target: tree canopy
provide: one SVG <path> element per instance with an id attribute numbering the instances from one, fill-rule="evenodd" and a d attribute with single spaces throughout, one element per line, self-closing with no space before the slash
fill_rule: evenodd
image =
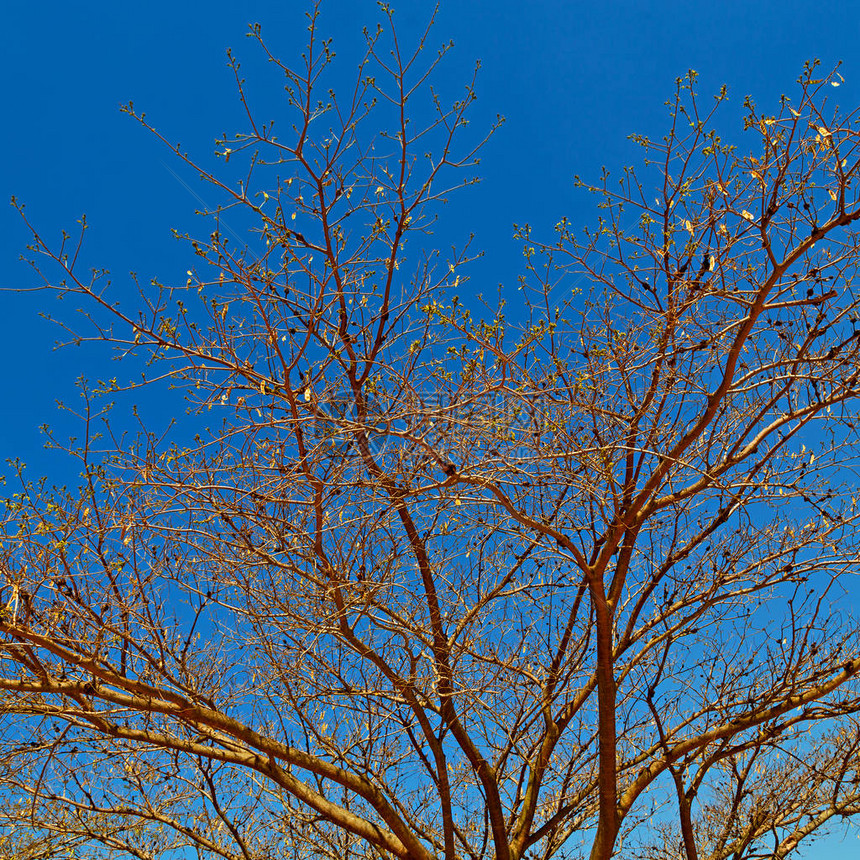
<path id="1" fill-rule="evenodd" d="M 472 288 L 476 254 L 468 243 L 446 255 L 433 233 L 448 196 L 473 182 L 485 136 L 466 126 L 475 81 L 451 104 L 432 91 L 433 73 L 448 48 L 427 59 L 428 34 L 407 48 L 386 7 L 350 86 L 329 90 L 332 48 L 309 13 L 309 46 L 297 65 L 270 55 L 257 27 L 251 32 L 283 81 L 288 119 L 275 124 L 258 116 L 234 61 L 248 128 L 216 143 L 224 172 L 196 169 L 222 197 L 204 236 L 188 236 L 188 275 L 131 289 L 84 265 L 81 234 L 55 244 L 32 231 L 45 286 L 84 314 L 59 320 L 77 338 L 101 340 L 117 349 L 128 375 L 83 388 L 82 441 L 67 450 L 81 464 L 80 488 L 55 488 L 19 473 L 4 516 L 0 630 L 1 839 L 20 856 L 87 850 L 95 857 L 350 858 L 724 858 L 787 857 L 831 821 L 860 813 L 857 485 L 860 314 L 852 286 L 858 263 L 860 125 L 831 103 L 841 79 L 808 64 L 791 94 L 764 112 L 747 99 L 743 134 L 730 144 L 716 131 L 725 91 L 703 106 L 692 72 L 678 81 L 663 139 L 639 138 L 645 165 L 579 184 L 596 197 L 598 218 L 587 230 L 563 218 L 544 240 L 522 224 L 523 268 L 496 298 Z M 105 399 L 145 385 L 172 385 L 186 393 L 190 410 L 169 428 L 158 414 L 110 424 Z M 127 113 L 161 137 L 130 104 Z M 226 223 L 249 230 L 238 243 Z"/>

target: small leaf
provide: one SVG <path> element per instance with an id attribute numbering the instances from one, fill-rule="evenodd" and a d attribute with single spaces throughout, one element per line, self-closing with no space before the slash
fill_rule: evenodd
<path id="1" fill-rule="evenodd" d="M 750 222 L 754 221 L 754 217 L 751 213 L 744 209 L 743 211 L 742 209 L 741 215 L 744 219 Z"/>

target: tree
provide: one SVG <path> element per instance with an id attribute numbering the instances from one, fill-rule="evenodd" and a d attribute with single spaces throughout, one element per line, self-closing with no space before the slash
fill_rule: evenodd
<path id="1" fill-rule="evenodd" d="M 664 140 L 640 139 L 647 165 L 594 187 L 602 212 L 597 230 L 578 235 L 564 219 L 549 243 L 518 227 L 526 262 L 517 299 L 488 306 L 468 291 L 469 247 L 444 259 L 430 230 L 450 187 L 469 184 L 480 144 L 465 127 L 474 85 L 448 107 L 426 88 L 439 57 L 403 52 L 391 20 L 367 37 L 367 52 L 345 101 L 326 90 L 333 55 L 313 9 L 303 67 L 292 67 L 269 55 L 285 82 L 294 124 L 282 137 L 256 117 L 234 63 L 249 130 L 218 144 L 225 174 L 199 171 L 224 196 L 208 239 L 187 237 L 194 256 L 185 284 L 141 286 L 133 300 L 106 286 L 105 272 L 83 273 L 79 243 L 67 237 L 57 249 L 34 232 L 34 249 L 62 271 L 44 287 L 80 302 L 89 328 L 74 335 L 113 343 L 127 367 L 185 390 L 192 409 L 170 429 L 143 423 L 134 441 L 106 421 L 99 396 L 124 389 L 115 379 L 84 395 L 80 490 L 55 489 L 24 477 L 7 503 L 2 620 L 3 787 L 18 803 L 3 814 L 103 856 L 265 858 L 591 857 L 784 858 L 830 820 L 860 813 L 860 643 L 855 612 L 858 338 L 852 282 L 859 259 L 858 120 L 828 106 L 835 74 L 819 77 L 812 63 L 772 115 L 746 102 L 747 156 L 720 140 L 712 109 L 703 113 L 691 74 L 679 80 Z M 221 227 L 228 213 L 257 225 L 245 246 L 235 248 Z M 550 298 L 559 283 L 586 286 L 556 307 Z M 242 161 L 241 185 L 228 172 Z"/>

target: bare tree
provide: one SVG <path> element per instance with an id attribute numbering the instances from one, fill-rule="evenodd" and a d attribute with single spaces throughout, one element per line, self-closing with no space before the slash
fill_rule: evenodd
<path id="1" fill-rule="evenodd" d="M 858 305 L 851 287 L 860 255 L 854 223 L 860 216 L 857 114 L 843 115 L 827 102 L 840 78 L 809 67 L 773 115 L 746 104 L 746 156 L 716 135 L 714 109 L 703 114 L 691 74 L 679 82 L 665 139 L 641 139 L 647 166 L 599 184 L 600 226 L 582 235 L 562 220 L 553 241 L 540 243 L 521 226 L 526 266 L 515 299 L 486 304 L 468 288 L 469 248 L 443 257 L 431 229 L 451 189 L 470 183 L 480 143 L 465 126 L 474 84 L 448 107 L 428 86 L 437 58 L 403 50 L 390 20 L 367 37 L 367 52 L 345 100 L 329 91 L 332 55 L 313 10 L 304 65 L 294 68 L 269 55 L 284 80 L 293 123 L 285 132 L 257 119 L 234 64 L 249 130 L 217 144 L 225 174 L 200 173 L 221 196 L 208 239 L 188 238 L 194 255 L 185 283 L 143 285 L 132 299 L 82 267 L 80 242 L 66 237 L 57 249 L 34 232 L 34 249 L 62 270 L 44 286 L 78 302 L 87 320 L 73 335 L 115 344 L 128 368 L 185 390 L 192 407 L 174 426 L 109 424 L 99 394 L 123 389 L 117 380 L 83 393 L 82 487 L 73 493 L 20 478 L 5 519 L 0 666 L 6 819 L 87 847 L 94 856 L 266 858 L 409 858 L 642 857 L 710 860 L 787 856 L 829 821 L 860 812 L 857 585 Z M 254 227 L 246 243 L 232 242 L 227 224 Z"/>

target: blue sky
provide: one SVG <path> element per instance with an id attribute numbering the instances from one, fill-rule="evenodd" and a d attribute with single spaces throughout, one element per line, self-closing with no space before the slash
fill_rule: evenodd
<path id="1" fill-rule="evenodd" d="M 488 146 L 480 170 L 484 183 L 451 199 L 444 236 L 465 238 L 471 230 L 487 256 L 472 271 L 475 287 L 515 282 L 521 255 L 511 238 L 513 222 L 531 222 L 544 237 L 562 216 L 582 225 L 596 219 L 591 200 L 574 190 L 573 174 L 597 180 L 602 164 L 614 170 L 639 161 L 639 152 L 626 138 L 632 132 L 661 135 L 675 78 L 692 68 L 700 73 L 700 93 L 710 94 L 726 83 L 732 96 L 722 126 L 739 137 L 742 97 L 751 93 L 763 109 L 791 90 L 805 60 L 819 57 L 826 69 L 844 60 L 839 100 L 846 109 L 860 104 L 860 4 L 827 2 L 621 2 L 581 3 L 558 0 L 528 3 L 505 0 L 444 0 L 430 46 L 452 38 L 457 46 L 440 72 L 439 84 L 453 94 L 468 78 L 475 59 L 483 60 L 472 119 L 476 129 L 488 127 L 498 112 L 508 120 Z M 303 45 L 305 4 L 299 2 L 107 3 L 46 2 L 5 4 L 0 111 L 5 132 L 0 140 L 0 190 L 6 199 L 15 193 L 45 236 L 56 238 L 85 212 L 91 226 L 85 253 L 88 264 L 108 267 L 120 292 L 130 270 L 167 281 L 182 279 L 190 261 L 186 248 L 171 238 L 170 228 L 203 232 L 206 227 L 192 214 L 197 202 L 185 183 L 206 200 L 207 189 L 178 167 L 166 149 L 117 108 L 130 99 L 169 138 L 208 161 L 215 137 L 242 129 L 240 108 L 224 52 L 229 45 L 243 64 L 261 113 L 277 117 L 277 85 L 246 33 L 248 22 L 259 21 L 274 53 L 293 58 Z M 37 426 L 48 421 L 63 433 L 74 432 L 74 423 L 56 412 L 55 399 L 75 402 L 74 378 L 117 375 L 105 350 L 88 347 L 51 350 L 60 332 L 37 315 L 56 306 L 45 293 L 0 294 L 0 360 L 6 372 L 0 381 L 0 456 L 24 458 L 32 471 L 66 481 L 73 473 L 58 457 L 44 453 Z M 345 63 L 361 47 L 361 25 L 377 21 L 376 3 L 366 0 L 328 0 L 322 23 Z M 0 287 L 32 287 L 37 279 L 18 259 L 29 237 L 11 206 L 0 207 Z M 394 6 L 406 36 L 425 20 L 433 4 L 414 0 Z M 823 841 L 804 855 L 814 860 L 828 851 Z"/>
<path id="2" fill-rule="evenodd" d="M 662 134 L 674 79 L 692 67 L 700 72 L 700 90 L 704 95 L 727 83 L 734 98 L 724 116 L 726 130 L 737 129 L 742 96 L 751 92 L 763 107 L 791 89 L 805 59 L 818 56 L 826 67 L 844 59 L 847 83 L 839 92 L 844 103 L 860 98 L 857 42 L 860 6 L 824 2 L 814 7 L 800 2 L 706 4 L 689 2 L 513 3 L 508 0 L 465 0 L 443 3 L 431 46 L 453 37 L 457 47 L 440 71 L 439 83 L 455 94 L 477 58 L 483 61 L 473 119 L 475 129 L 488 127 L 498 112 L 508 120 L 486 149 L 481 169 L 482 185 L 451 200 L 446 236 L 464 237 L 471 231 L 487 254 L 472 281 L 489 288 L 515 279 L 520 256 L 511 236 L 513 223 L 528 221 L 544 234 L 565 214 L 575 223 L 594 222 L 592 201 L 573 188 L 573 174 L 596 179 L 603 164 L 615 169 L 640 159 L 629 133 Z M 91 225 L 85 253 L 87 263 L 110 268 L 119 289 L 130 270 L 167 281 L 181 277 L 188 265 L 187 251 L 170 237 L 170 228 L 205 230 L 192 211 L 198 203 L 171 170 L 206 198 L 206 189 L 178 166 L 167 150 L 117 108 L 130 99 L 169 138 L 207 160 L 217 134 L 241 129 L 240 108 L 224 53 L 230 45 L 242 62 L 263 114 L 277 116 L 277 84 L 245 33 L 249 21 L 260 21 L 274 50 L 287 58 L 300 52 L 305 34 L 302 2 L 108 4 L 48 2 L 6 5 L 0 110 L 6 131 L 0 142 L 0 190 L 6 199 L 15 193 L 46 237 L 57 237 L 85 212 Z M 59 332 L 36 315 L 56 306 L 46 295 L 0 296 L 0 356 L 8 369 L 0 391 L 0 453 L 25 458 L 35 469 L 44 456 L 34 429 L 46 421 L 65 427 L 53 404 L 58 397 L 73 402 L 75 376 L 115 375 L 102 349 L 51 350 Z M 328 0 L 323 21 L 345 66 L 361 44 L 360 27 L 379 18 L 372 0 Z M 0 206 L 0 286 L 33 286 L 36 278 L 17 259 L 29 238 L 14 209 Z M 432 3 L 412 0 L 395 9 L 407 35 L 426 19 Z"/>

